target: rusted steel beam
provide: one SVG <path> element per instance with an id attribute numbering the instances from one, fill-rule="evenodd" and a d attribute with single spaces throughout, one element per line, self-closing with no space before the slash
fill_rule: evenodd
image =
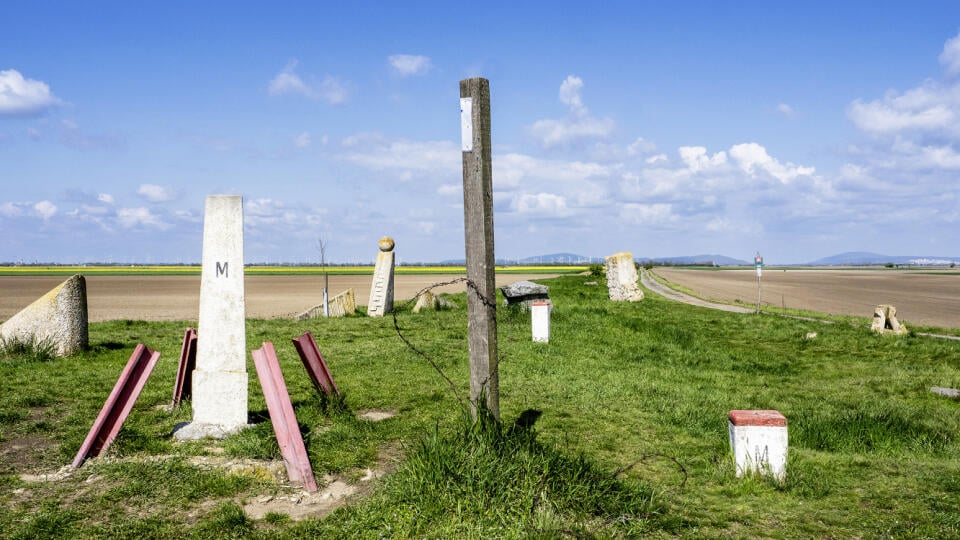
<path id="1" fill-rule="evenodd" d="M 328 368 L 311 333 L 307 331 L 298 338 L 291 339 L 316 389 L 329 395 L 335 394 L 340 397 L 340 392 L 336 385 Z"/>
<path id="2" fill-rule="evenodd" d="M 194 328 L 188 327 L 185 332 L 176 377 L 173 393 L 171 408 L 176 407 L 180 404 L 182 400 L 190 398 L 192 389 L 192 374 L 196 365 L 197 341 L 197 334 Z"/>
<path id="3" fill-rule="evenodd" d="M 301 483 L 308 492 L 316 492 L 318 488 L 286 387 L 273 344 L 269 342 L 263 342 L 262 347 L 251 352 L 267 405 L 273 427 L 288 474 L 291 482 Z"/>
<path id="4" fill-rule="evenodd" d="M 74 460 L 72 464 L 73 468 L 78 468 L 86 459 L 98 456 L 109 448 L 122 426 L 159 358 L 161 353 L 151 350 L 142 344 L 138 344 L 123 370 Z"/>

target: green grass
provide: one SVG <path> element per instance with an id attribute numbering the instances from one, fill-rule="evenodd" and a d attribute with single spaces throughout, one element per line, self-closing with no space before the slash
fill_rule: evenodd
<path id="1" fill-rule="evenodd" d="M 295 521 L 276 511 L 257 521 L 244 512 L 244 504 L 266 496 L 293 493 L 255 466 L 233 472 L 194 464 L 195 459 L 280 460 L 255 371 L 249 364 L 251 427 L 221 442 L 172 443 L 173 426 L 190 418 L 189 404 L 168 412 L 183 327 L 194 322 L 117 321 L 90 325 L 91 349 L 69 358 L 36 361 L 17 354 L 0 357 L 0 536 L 13 538 L 94 537 L 208 538 L 547 537 L 960 537 L 960 402 L 929 393 L 929 386 L 960 387 L 960 342 L 915 336 L 878 336 L 865 325 L 827 324 L 767 315 L 739 315 L 672 303 L 650 293 L 637 304 L 609 303 L 602 278 L 571 276 L 545 281 L 555 304 L 550 344 L 531 342 L 529 313 L 498 309 L 502 423 L 470 422 L 444 379 L 396 336 L 391 318 L 353 317 L 313 321 L 248 320 L 247 350 L 273 340 L 317 478 L 333 473 L 357 483 L 368 467 L 395 469 L 348 506 L 326 517 Z M 73 458 L 133 348 L 140 341 L 163 355 L 106 459 L 93 460 L 60 482 L 26 482 L 19 475 L 55 472 Z M 789 420 L 790 450 L 785 482 L 760 477 L 736 478 L 727 442 L 727 413 L 730 409 L 779 409 Z M 436 363 L 463 395 L 468 389 L 465 309 L 412 314 L 404 307 L 397 316 L 404 335 Z M 307 329 L 313 333 L 345 398 L 339 401 L 317 396 L 289 340 Z M 357 414 L 372 409 L 395 411 L 398 416 L 381 422 L 362 421 Z"/>

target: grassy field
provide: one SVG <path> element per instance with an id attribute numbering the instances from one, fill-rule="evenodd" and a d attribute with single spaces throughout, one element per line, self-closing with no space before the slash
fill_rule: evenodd
<path id="1" fill-rule="evenodd" d="M 738 315 L 671 303 L 651 294 L 635 305 L 609 302 L 601 279 L 569 275 L 547 281 L 555 306 L 550 344 L 531 343 L 529 315 L 503 309 L 498 312 L 502 422 L 469 423 L 456 396 L 434 367 L 400 341 L 390 317 L 299 321 L 248 320 L 247 349 L 274 341 L 315 473 L 360 485 L 367 467 L 391 472 L 361 490 L 364 494 L 326 517 L 295 521 L 278 511 L 254 520 L 245 509 L 250 502 L 297 493 L 274 478 L 263 464 L 227 469 L 209 463 L 280 459 L 253 365 L 249 365 L 252 427 L 223 441 L 174 444 L 170 435 L 174 425 L 190 419 L 189 405 L 167 412 L 183 329 L 190 321 L 163 323 L 117 321 L 90 325 L 91 350 L 63 360 L 9 354 L 0 358 L 0 536 L 11 538 L 110 537 L 400 538 L 581 537 L 960 537 L 960 402 L 931 394 L 929 386 L 960 387 L 960 342 L 910 336 L 877 336 L 862 325 L 824 324 L 766 315 Z M 34 482 L 20 475 L 54 472 L 71 461 L 130 353 L 139 341 L 164 354 L 107 458 L 95 459 L 62 481 Z M 782 483 L 760 477 L 736 478 L 727 440 L 727 412 L 732 409 L 778 409 L 788 418 L 790 443 L 787 479 Z M 445 373 L 461 396 L 467 392 L 466 315 L 462 309 L 414 314 L 403 308 L 396 317 L 404 335 Z M 316 396 L 289 340 L 305 330 L 312 331 L 345 398 L 333 403 Z M 357 418 L 360 412 L 393 411 L 397 416 L 377 423 Z"/>
<path id="2" fill-rule="evenodd" d="M 52 276 L 82 274 L 87 275 L 141 275 L 145 276 L 164 275 L 199 275 L 202 268 L 198 265 L 128 265 L 108 265 L 38 266 L 0 266 L 0 276 Z M 322 275 L 326 272 L 331 275 L 373 275 L 374 265 L 346 266 L 329 266 L 325 269 L 320 266 L 258 266 L 246 265 L 243 272 L 248 275 Z M 589 268 L 584 265 L 540 265 L 514 266 L 496 266 L 496 272 L 505 274 L 516 273 L 568 274 L 584 272 Z M 465 266 L 402 266 L 395 267 L 395 273 L 412 275 L 447 274 L 465 274 Z"/>

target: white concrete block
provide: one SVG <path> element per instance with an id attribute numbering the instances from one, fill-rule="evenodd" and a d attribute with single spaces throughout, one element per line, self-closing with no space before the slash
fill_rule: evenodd
<path id="1" fill-rule="evenodd" d="M 736 473 L 738 477 L 753 471 L 771 475 L 780 480 L 785 479 L 788 444 L 788 436 L 786 419 L 780 412 L 773 410 L 734 410 L 729 412 L 729 439 L 736 465 Z"/>
<path id="2" fill-rule="evenodd" d="M 550 336 L 550 323 L 551 303 L 544 301 L 535 301 L 531 303 L 532 335 L 533 342 L 549 342 Z"/>

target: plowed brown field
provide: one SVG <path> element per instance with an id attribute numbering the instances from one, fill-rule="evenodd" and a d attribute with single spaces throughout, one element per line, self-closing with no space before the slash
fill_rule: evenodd
<path id="1" fill-rule="evenodd" d="M 151 276 L 87 276 L 88 315 L 91 322 L 110 320 L 196 320 L 199 312 L 200 276 Z M 244 276 L 247 318 L 276 318 L 302 312 L 321 303 L 323 280 L 322 276 Z M 6 320 L 66 279 L 61 276 L 0 276 L 0 321 Z M 399 302 L 413 297 L 416 293 L 432 284 L 454 280 L 464 275 L 429 274 L 425 275 L 395 275 L 395 299 Z M 353 287 L 358 305 L 367 305 L 372 275 L 330 275 L 329 290 L 331 296 Z M 498 287 L 522 280 L 550 278 L 555 276 L 542 274 L 504 274 L 497 276 L 496 283 Z M 465 286 L 463 282 L 435 289 L 434 292 L 463 293 Z"/>
<path id="2" fill-rule="evenodd" d="M 896 306 L 899 320 L 909 323 L 949 328 L 960 328 L 960 272 L 953 271 L 879 270 L 863 270 L 787 269 L 765 268 L 762 275 L 762 301 L 764 305 L 810 310 L 827 313 L 871 317 L 876 304 L 891 304 Z M 749 305 L 755 305 L 757 298 L 757 279 L 754 269 L 734 270 L 700 270 L 673 268 L 655 268 L 655 273 L 692 291 L 703 298 L 729 302 L 739 300 Z"/>

